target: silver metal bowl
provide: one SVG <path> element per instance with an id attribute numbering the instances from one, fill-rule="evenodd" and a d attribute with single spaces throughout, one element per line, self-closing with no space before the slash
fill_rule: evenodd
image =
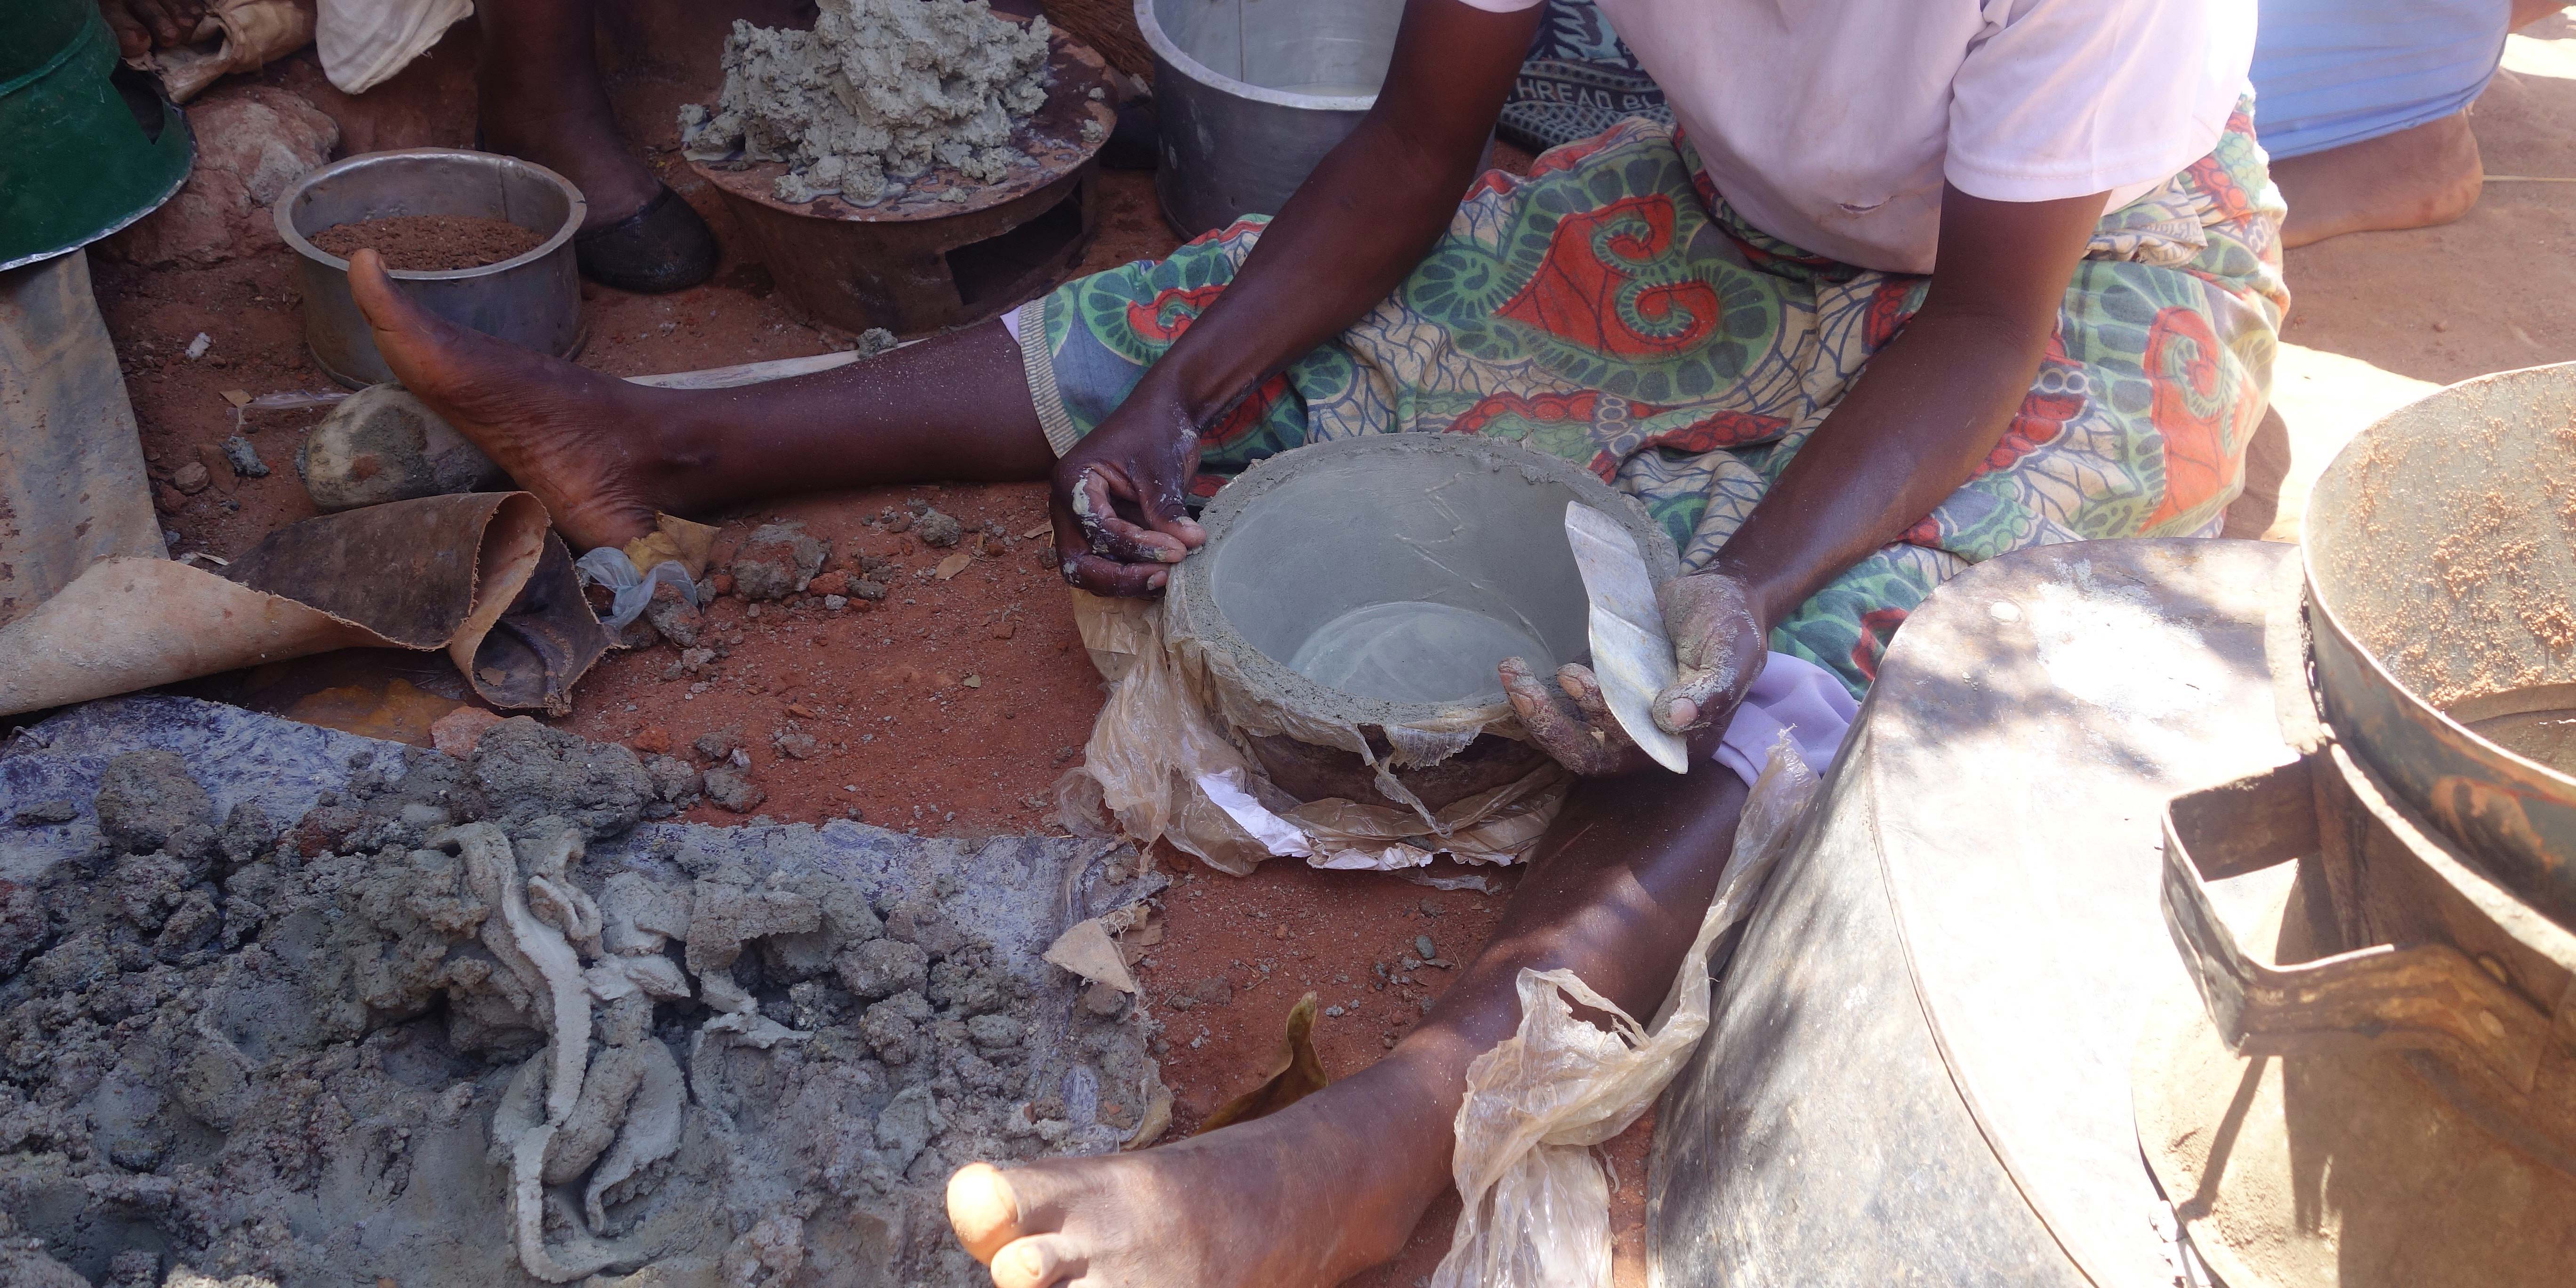
<path id="1" fill-rule="evenodd" d="M 399 287 L 430 312 L 466 327 L 554 357 L 571 357 L 585 341 L 573 238 L 585 218 L 586 202 L 576 186 L 549 169 L 509 156 L 452 149 L 423 148 L 362 154 L 316 169 L 282 193 L 274 209 L 276 229 L 298 256 L 307 342 L 316 363 L 336 381 L 354 388 L 393 380 L 349 291 L 346 260 L 322 251 L 308 235 L 344 223 L 403 215 L 459 215 L 501 219 L 547 236 L 536 249 L 501 263 L 456 271 L 391 271 Z"/>
<path id="2" fill-rule="evenodd" d="M 1244 214 L 1275 214 L 1328 151 L 1352 131 L 1370 108 L 1390 62 L 1403 0 L 1134 0 L 1137 24 L 1154 53 L 1162 154 L 1155 184 L 1166 216 L 1185 238 L 1226 226 Z"/>

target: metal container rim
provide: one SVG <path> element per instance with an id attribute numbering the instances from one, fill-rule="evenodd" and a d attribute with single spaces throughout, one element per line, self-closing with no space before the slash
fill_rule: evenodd
<path id="1" fill-rule="evenodd" d="M 1134 0 L 1133 12 L 1140 31 L 1159 60 L 1176 71 L 1204 85 L 1234 97 L 1275 106 L 1314 111 L 1367 111 L 1374 106 L 1378 95 L 1313 95 L 1264 87 L 1218 73 L 1181 49 L 1160 26 L 1153 10 L 1155 0 Z"/>
<path id="2" fill-rule="evenodd" d="M 2516 752 L 2483 736 L 2403 682 L 2340 616 L 2326 582 L 2320 578 L 2315 544 L 2302 540 L 2299 544 L 2299 557 L 2308 607 L 2404 708 L 2428 715 L 2440 727 L 2464 740 L 2478 751 L 2528 769 L 2563 788 L 2567 799 L 2576 800 L 2576 777 Z M 2349 439 L 2311 483 L 2306 504 L 2313 508 L 2317 493 L 2342 472 L 2348 458 L 2357 460 L 2377 431 L 2392 418 L 2413 410 L 2425 402 L 2463 390 L 2570 365 L 2547 364 L 2479 376 L 2434 390 L 2381 416 Z M 2485 695 L 2467 700 L 2474 704 L 2500 695 Z"/>
<path id="3" fill-rule="evenodd" d="M 586 199 L 577 186 L 552 169 L 518 158 L 476 150 L 426 147 L 360 153 L 314 169 L 291 184 L 273 204 L 273 222 L 282 240 L 303 257 L 346 273 L 350 261 L 318 248 L 294 224 L 290 211 L 299 197 L 322 180 L 348 172 L 429 159 L 462 159 L 496 170 L 522 169 L 559 188 L 568 198 L 569 208 L 562 225 L 536 247 L 516 257 L 493 264 L 455 270 L 385 270 L 391 279 L 407 281 L 457 281 L 497 275 L 540 260 L 560 249 L 576 235 L 586 216 Z"/>

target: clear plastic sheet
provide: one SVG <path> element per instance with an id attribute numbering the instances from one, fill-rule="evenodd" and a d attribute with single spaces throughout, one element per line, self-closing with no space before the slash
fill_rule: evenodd
<path id="1" fill-rule="evenodd" d="M 1079 765 L 1060 780 L 1057 792 L 1062 819 L 1078 834 L 1098 828 L 1094 821 L 1103 807 L 1117 820 L 1119 832 L 1143 845 L 1161 838 L 1221 870 L 1243 876 L 1270 857 L 1296 857 L 1325 868 L 1399 870 L 1422 866 L 1441 852 L 1467 862 L 1516 863 L 1537 841 L 1562 801 L 1570 776 L 1550 762 L 1513 782 L 1432 811 L 1334 798 L 1305 802 L 1274 786 L 1233 738 L 1242 731 L 1185 676 L 1165 642 L 1162 611 L 1145 601 L 1107 599 L 1075 591 L 1075 617 L 1095 666 L 1111 681 L 1109 695 Z"/>
<path id="2" fill-rule="evenodd" d="M 1675 986 L 1650 1026 L 1642 1026 L 1567 970 L 1522 970 L 1516 984 L 1523 1017 L 1517 1033 L 1477 1058 L 1468 1069 L 1468 1091 L 1457 1115 L 1453 1176 L 1464 1205 L 1449 1251 L 1430 1280 L 1431 1288 L 1608 1288 L 1612 1268 L 1606 1178 L 1591 1150 L 1632 1125 L 1691 1055 L 1709 1025 L 1713 991 L 1707 962 L 1717 937 L 1747 914 L 1813 798 L 1819 781 L 1785 732 L 1750 791 L 1721 887 L 1678 971 Z M 1610 1017 L 1610 1030 L 1575 1016 L 1575 1003 Z"/>

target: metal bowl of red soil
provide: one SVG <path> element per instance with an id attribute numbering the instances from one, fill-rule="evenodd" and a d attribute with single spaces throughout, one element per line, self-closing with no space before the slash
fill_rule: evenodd
<path id="1" fill-rule="evenodd" d="M 286 190 L 274 208 L 275 228 L 299 258 L 306 336 L 313 358 L 332 379 L 352 388 L 394 380 L 349 292 L 346 257 L 362 246 L 378 250 L 397 286 L 430 312 L 461 325 L 555 357 L 572 357 L 584 341 L 574 240 L 587 206 L 577 187 L 549 169 L 516 158 L 464 150 L 424 148 L 361 154 L 315 170 Z"/>
<path id="2" fill-rule="evenodd" d="M 907 339 L 992 318 L 1064 281 L 1079 264 L 1097 229 L 1094 158 L 1117 119 L 1107 99 L 1108 71 L 1100 55 L 1058 32 L 1052 37 L 1047 101 L 1031 118 L 1015 127 L 1011 143 L 1028 159 L 999 184 L 979 184 L 942 167 L 902 178 L 902 192 L 866 206 L 830 194 L 802 204 L 779 200 L 773 186 L 789 168 L 779 162 L 691 161 L 692 168 L 719 192 L 781 291 L 809 318 L 851 331 L 882 327 Z M 1090 138 L 1084 136 L 1084 122 L 1097 122 Z"/>

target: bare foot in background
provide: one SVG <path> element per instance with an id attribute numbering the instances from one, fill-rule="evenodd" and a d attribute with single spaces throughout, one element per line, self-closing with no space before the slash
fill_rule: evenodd
<path id="1" fill-rule="evenodd" d="M 2282 234 L 2284 247 L 2297 247 L 2346 233 L 2421 228 L 2449 222 L 2467 213 L 2477 202 L 2483 183 L 2482 162 L 2466 111 L 2421 126 L 2318 153 L 2272 162 L 2271 174 L 2289 206 Z"/>
<path id="2" fill-rule="evenodd" d="M 484 148 L 535 162 L 564 176 L 582 191 L 588 204 L 585 230 L 614 224 L 633 216 L 658 194 L 661 183 L 620 132 L 597 66 L 591 4 L 584 0 L 487 0 L 480 8 L 486 36 L 478 78 L 478 117 Z M 127 0 L 131 3 L 175 3 L 179 0 Z"/>

